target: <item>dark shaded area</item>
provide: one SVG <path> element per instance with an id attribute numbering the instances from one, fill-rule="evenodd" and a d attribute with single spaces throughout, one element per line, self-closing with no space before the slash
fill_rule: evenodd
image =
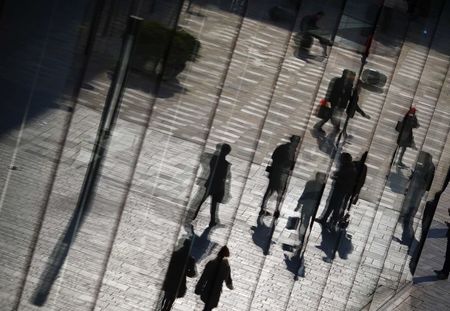
<path id="1" fill-rule="evenodd" d="M 395 166 L 395 171 L 390 174 L 388 181 L 390 189 L 395 193 L 404 194 L 407 188 L 408 183 L 409 179 L 409 176 L 405 176 L 404 173 L 405 169 L 400 168 L 399 166 Z M 410 171 L 408 168 L 406 171 Z"/>
<path id="2" fill-rule="evenodd" d="M 428 275 L 430 276 L 415 277 L 413 278 L 413 282 L 414 284 L 418 284 L 425 283 L 434 282 L 438 280 L 436 276 L 437 275 Z"/>
<path id="3" fill-rule="evenodd" d="M 202 233 L 199 237 L 196 233 L 195 235 L 191 253 L 196 262 L 200 262 L 201 261 L 211 254 L 217 246 L 218 245 L 216 242 L 212 242 L 209 238 L 212 229 L 211 227 L 207 227 Z"/>
<path id="4" fill-rule="evenodd" d="M 264 218 L 265 217 L 261 216 L 257 218 L 257 225 L 251 227 L 252 232 L 252 239 L 256 246 L 258 246 L 263 252 L 266 249 L 271 229 L 271 227 L 267 225 L 264 221 Z"/>

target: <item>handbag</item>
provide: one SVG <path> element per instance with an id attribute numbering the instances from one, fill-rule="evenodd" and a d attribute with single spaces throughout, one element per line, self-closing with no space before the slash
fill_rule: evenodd
<path id="1" fill-rule="evenodd" d="M 402 121 L 398 121 L 395 128 L 396 131 L 399 132 L 401 131 L 403 124 L 402 126 Z"/>
<path id="2" fill-rule="evenodd" d="M 326 119 L 330 118 L 332 113 L 329 101 L 324 98 L 320 100 L 319 108 L 318 109 L 317 116 L 321 119 Z"/>

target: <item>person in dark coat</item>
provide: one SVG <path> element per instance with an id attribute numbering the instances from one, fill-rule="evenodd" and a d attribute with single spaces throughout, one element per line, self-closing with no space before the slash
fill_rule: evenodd
<path id="1" fill-rule="evenodd" d="M 320 19 L 324 16 L 324 12 L 320 11 L 317 13 L 303 17 L 300 23 L 300 32 L 301 36 L 300 45 L 300 49 L 304 52 L 309 53 L 309 50 L 313 44 L 314 37 L 318 39 L 320 44 L 322 48 L 322 53 L 323 57 L 327 57 L 327 40 L 318 36 L 318 35 L 313 32 L 319 29 L 317 24 Z"/>
<path id="2" fill-rule="evenodd" d="M 186 277 L 192 277 L 196 276 L 196 268 L 195 259 L 190 254 L 192 241 L 190 239 L 186 239 L 181 248 L 173 253 L 171 258 L 166 276 L 163 285 L 164 296 L 162 302 L 160 310 L 163 311 L 170 311 L 176 298 L 184 297 L 187 289 L 186 284 Z"/>
<path id="3" fill-rule="evenodd" d="M 300 141 L 300 136 L 293 135 L 290 139 L 290 142 L 279 146 L 275 149 L 272 155 L 272 162 L 270 166 L 268 166 L 269 176 L 269 183 L 263 198 L 259 215 L 267 214 L 266 209 L 266 204 L 273 192 L 277 192 L 277 210 L 282 199 L 290 173 L 293 169 L 295 164 L 296 149 Z"/>
<path id="4" fill-rule="evenodd" d="M 355 168 L 357 173 L 357 177 L 355 182 L 354 189 L 351 199 L 352 204 L 356 204 L 359 198 L 359 195 L 361 190 L 364 185 L 366 179 L 367 173 L 367 166 L 365 163 L 367 158 L 368 152 L 366 152 L 368 151 L 364 152 L 359 161 L 354 161 L 353 164 Z"/>
<path id="5" fill-rule="evenodd" d="M 425 194 L 426 191 L 430 190 L 434 178 L 435 170 L 435 166 L 432 161 L 432 156 L 427 152 L 421 152 L 415 168 L 411 176 L 405 198 L 402 207 L 400 218 L 402 222 L 403 231 L 402 234 L 402 239 L 401 243 L 405 245 L 410 245 L 414 234 L 413 226 L 414 218 L 419 208 L 422 198 Z"/>
<path id="6" fill-rule="evenodd" d="M 343 72 L 341 77 L 337 78 L 333 78 L 330 82 L 325 99 L 330 102 L 331 106 L 331 112 L 330 116 L 321 120 L 314 125 L 314 129 L 320 132 L 324 133 L 324 130 L 322 128 L 324 124 L 330 120 L 334 127 L 335 131 L 339 132 L 340 128 L 340 120 L 344 111 L 347 107 L 352 96 L 352 92 L 353 84 L 355 77 L 355 73 L 349 70 L 345 69 Z"/>
<path id="7" fill-rule="evenodd" d="M 415 147 L 413 133 L 413 129 L 417 128 L 420 126 L 417 119 L 416 114 L 416 107 L 411 107 L 404 117 L 398 129 L 399 133 L 397 140 L 397 144 L 400 150 L 399 157 L 397 161 L 397 166 L 405 167 L 405 165 L 402 161 L 406 148 L 411 147 Z"/>
<path id="8" fill-rule="evenodd" d="M 352 156 L 348 153 L 342 153 L 340 160 L 340 166 L 333 176 L 334 181 L 333 188 L 331 191 L 331 196 L 327 206 L 320 218 L 316 219 L 316 221 L 322 224 L 328 223 L 328 217 L 332 214 L 330 226 L 334 228 L 341 218 L 347 204 L 354 190 L 355 181 L 357 180 L 357 172 L 352 161 Z"/>
<path id="9" fill-rule="evenodd" d="M 450 271 L 450 223 L 446 222 L 447 227 L 448 227 L 446 236 L 447 238 L 446 252 L 443 267 L 441 270 L 434 270 L 434 271 L 437 275 L 438 280 L 443 280 L 448 278 Z M 450 180 L 450 169 L 449 169 L 443 185 L 440 192 L 439 193 L 439 198 L 441 193 L 444 192 Z M 449 217 L 450 215 L 450 209 L 449 207 L 448 211 Z M 436 204 L 437 206 L 437 201 Z"/>
<path id="10" fill-rule="evenodd" d="M 230 253 L 227 246 L 223 246 L 220 250 L 216 258 L 207 263 L 195 289 L 195 293 L 200 296 L 201 299 L 205 304 L 203 311 L 209 311 L 217 307 L 222 290 L 223 283 L 224 281 L 228 289 L 233 289 L 230 266 L 228 260 Z"/>
<path id="11" fill-rule="evenodd" d="M 230 163 L 225 159 L 226 155 L 230 153 L 231 149 L 230 145 L 226 144 L 222 144 L 219 154 L 213 156 L 209 164 L 210 168 L 210 172 L 207 180 L 205 183 L 205 187 L 206 189 L 205 194 L 201 200 L 194 214 L 194 220 L 197 216 L 201 206 L 210 195 L 212 199 L 210 210 L 210 221 L 209 226 L 212 227 L 217 224 L 216 219 L 216 215 L 217 207 L 218 203 L 222 203 L 227 189 L 228 188 L 227 183 L 230 179 L 230 168 L 229 170 Z"/>

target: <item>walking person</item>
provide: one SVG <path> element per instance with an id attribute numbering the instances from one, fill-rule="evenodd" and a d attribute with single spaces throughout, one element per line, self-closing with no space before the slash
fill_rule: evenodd
<path id="1" fill-rule="evenodd" d="M 223 246 L 218 253 L 216 258 L 207 263 L 195 289 L 195 293 L 200 296 L 201 300 L 205 303 L 203 311 L 209 311 L 217 307 L 222 290 L 223 283 L 224 281 L 226 285 L 231 291 L 233 288 L 230 266 L 228 260 L 230 253 L 227 246 Z"/>
<path id="2" fill-rule="evenodd" d="M 267 202 L 272 194 L 275 192 L 277 193 L 277 199 L 276 212 L 277 212 L 286 188 L 287 181 L 290 173 L 293 169 L 295 164 L 296 150 L 300 140 L 300 136 L 292 135 L 289 143 L 282 144 L 275 149 L 272 155 L 272 161 L 271 165 L 267 167 L 269 183 L 263 198 L 259 214 L 261 216 L 269 214 L 266 210 Z"/>
<path id="3" fill-rule="evenodd" d="M 368 154 L 368 151 L 364 152 L 360 159 L 360 160 L 352 162 L 356 170 L 357 176 L 355 183 L 353 192 L 351 198 L 351 204 L 356 204 L 359 198 L 359 195 L 361 190 L 364 185 L 366 179 L 367 173 L 367 166 L 365 163 L 367 159 Z"/>
<path id="4" fill-rule="evenodd" d="M 229 188 L 229 183 L 231 178 L 230 169 L 230 163 L 225 158 L 231 151 L 230 145 L 226 144 L 222 144 L 218 156 L 217 154 L 213 156 L 210 162 L 210 172 L 207 180 L 205 184 L 206 190 L 194 214 L 193 220 L 196 218 L 202 205 L 209 196 L 211 196 L 210 219 L 209 227 L 214 227 L 217 223 L 216 215 L 217 211 L 217 205 L 223 201 L 225 194 Z"/>
<path id="5" fill-rule="evenodd" d="M 192 240 L 190 239 L 186 239 L 181 248 L 173 253 L 171 258 L 166 276 L 163 285 L 164 296 L 159 311 L 170 311 L 176 298 L 184 297 L 187 289 L 186 284 L 186 277 L 196 277 L 196 266 L 195 259 L 190 255 Z"/>
<path id="6" fill-rule="evenodd" d="M 305 237 L 307 230 L 310 225 L 311 221 L 316 214 L 318 209 L 325 185 L 326 178 L 326 174 L 319 172 L 316 175 L 314 180 L 311 180 L 306 183 L 304 190 L 300 198 L 299 198 L 297 207 L 295 208 L 295 212 L 301 209 L 301 213 L 299 227 L 298 235 L 299 241 L 299 245 L 297 249 L 297 254 L 300 255 L 302 249 L 305 241 Z"/>
<path id="7" fill-rule="evenodd" d="M 350 198 L 354 190 L 354 185 L 357 178 L 357 172 L 352 161 L 352 156 L 348 153 L 342 153 L 340 159 L 340 164 L 339 169 L 335 172 L 333 177 L 334 181 L 333 187 L 331 191 L 331 195 L 327 206 L 320 218 L 316 219 L 316 221 L 322 224 L 328 224 L 328 219 L 332 213 L 330 224 L 331 228 L 334 228 L 338 222 L 340 220 Z"/>
<path id="8" fill-rule="evenodd" d="M 396 129 L 399 133 L 397 140 L 397 144 L 400 151 L 399 156 L 396 164 L 400 167 L 406 167 L 406 165 L 402 162 L 403 158 L 406 148 L 410 147 L 415 148 L 413 133 L 413 129 L 417 128 L 420 126 L 417 119 L 416 114 L 416 107 L 411 107 L 408 112 L 404 116 L 402 121 L 397 124 Z"/>
<path id="9" fill-rule="evenodd" d="M 327 47 L 328 41 L 320 36 L 316 33 L 319 28 L 317 24 L 321 18 L 325 15 L 323 11 L 316 12 L 317 13 L 303 17 L 300 23 L 300 32 L 301 38 L 299 47 L 301 51 L 308 55 L 310 49 L 313 44 L 314 38 L 317 38 L 322 48 L 322 56 L 327 58 Z"/>
<path id="10" fill-rule="evenodd" d="M 434 270 L 434 271 L 437 275 L 438 280 L 443 280 L 448 279 L 448 278 L 450 271 L 450 223 L 446 222 L 447 227 L 448 227 L 446 236 L 447 238 L 447 242 L 446 249 L 445 258 L 443 266 L 441 270 Z M 448 209 L 448 213 L 450 217 L 450 209 Z"/>
<path id="11" fill-rule="evenodd" d="M 330 82 L 325 99 L 330 102 L 331 106 L 331 113 L 321 120 L 314 125 L 314 129 L 323 134 L 325 133 L 322 128 L 324 124 L 330 120 L 333 125 L 336 132 L 340 131 L 341 118 L 345 109 L 346 109 L 350 100 L 352 96 L 353 83 L 355 78 L 355 73 L 349 70 L 344 69 L 341 77 L 337 78 L 333 78 Z"/>

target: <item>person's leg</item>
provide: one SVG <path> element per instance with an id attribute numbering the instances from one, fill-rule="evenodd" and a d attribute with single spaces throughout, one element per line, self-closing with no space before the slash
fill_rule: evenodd
<path id="1" fill-rule="evenodd" d="M 445 259 L 442 270 L 435 270 L 438 279 L 447 279 L 449 275 L 450 269 L 450 227 L 447 231 L 447 241 L 446 250 Z"/>
<path id="2" fill-rule="evenodd" d="M 272 194 L 273 192 L 273 190 L 270 184 L 270 180 L 262 201 L 261 208 L 259 214 L 260 215 L 265 214 L 266 212 L 266 205 L 268 200 Z"/>
<path id="3" fill-rule="evenodd" d="M 216 219 L 216 214 L 218 202 L 216 198 L 213 195 L 210 210 L 210 221 L 209 226 L 212 227 L 217 224 Z"/>
<path id="4" fill-rule="evenodd" d="M 340 129 L 341 118 L 343 114 L 343 109 L 337 108 L 335 108 L 331 116 L 331 123 L 333 124 L 335 131 L 339 131 Z"/>
<path id="5" fill-rule="evenodd" d="M 207 198 L 210 194 L 207 192 L 206 192 L 200 201 L 200 202 L 197 208 L 194 213 L 193 220 L 196 219 L 197 216 L 199 212 L 201 207 L 206 200 Z"/>
<path id="6" fill-rule="evenodd" d="M 342 193 L 338 192 L 337 192 L 333 206 L 332 210 L 333 212 L 331 219 L 331 224 L 332 226 L 336 226 L 336 225 L 342 217 L 344 212 L 345 207 L 344 205 L 346 201 L 346 195 Z"/>
<path id="7" fill-rule="evenodd" d="M 398 165 L 403 166 L 404 166 L 404 163 L 402 161 L 404 154 L 406 150 L 406 147 L 402 146 L 404 147 L 399 147 L 400 149 L 399 157 L 397 163 Z"/>
<path id="8" fill-rule="evenodd" d="M 322 130 L 323 131 L 322 127 L 323 127 L 324 124 L 330 120 L 331 116 L 330 117 L 322 119 L 319 121 L 314 125 L 314 129 L 318 130 Z"/>

